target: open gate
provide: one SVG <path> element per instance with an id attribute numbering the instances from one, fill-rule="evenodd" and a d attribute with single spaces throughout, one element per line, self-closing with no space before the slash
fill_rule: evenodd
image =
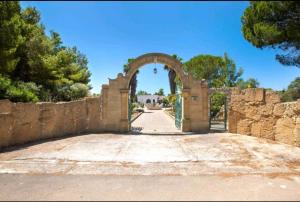
<path id="1" fill-rule="evenodd" d="M 175 110 L 175 124 L 178 129 L 181 129 L 182 115 L 182 97 L 181 95 L 177 90 L 176 95 Z"/>
<path id="2" fill-rule="evenodd" d="M 227 121 L 228 106 L 230 95 L 230 89 L 224 89 L 212 88 L 208 90 L 210 91 L 209 102 L 210 109 L 209 116 L 209 128 L 212 130 L 223 131 L 227 131 L 227 125 L 228 119 Z M 221 94 L 223 95 L 219 97 L 217 101 L 218 104 L 216 105 L 222 105 L 218 113 L 215 113 L 213 101 L 213 96 L 215 93 L 219 93 L 219 95 Z M 216 99 L 215 102 L 216 104 Z"/>

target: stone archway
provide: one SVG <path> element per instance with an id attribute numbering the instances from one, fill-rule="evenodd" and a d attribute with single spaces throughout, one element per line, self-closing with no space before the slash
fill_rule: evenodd
<path id="1" fill-rule="evenodd" d="M 209 130 L 208 107 L 208 91 L 207 82 L 203 80 L 201 81 L 193 79 L 194 78 L 184 72 L 181 62 L 169 55 L 161 53 L 149 53 L 137 57 L 134 61 L 129 64 L 130 69 L 126 75 L 119 73 L 117 79 L 109 79 L 109 85 L 102 85 L 102 91 L 101 93 L 103 97 L 102 102 L 102 118 L 107 131 L 115 131 L 126 132 L 130 130 L 130 125 L 128 119 L 128 97 L 130 80 L 138 69 L 147 64 L 154 63 L 159 63 L 167 65 L 169 68 L 173 69 L 180 78 L 183 84 L 182 99 L 182 121 L 181 130 L 184 132 L 206 132 Z"/>

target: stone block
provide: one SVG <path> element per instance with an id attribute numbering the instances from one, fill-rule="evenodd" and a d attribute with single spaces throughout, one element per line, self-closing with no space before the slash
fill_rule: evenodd
<path id="1" fill-rule="evenodd" d="M 12 137 L 11 144 L 21 144 L 35 140 L 39 139 L 40 133 L 40 127 L 39 118 L 40 112 L 39 108 L 36 104 L 30 103 L 16 103 L 13 112 L 14 125 L 13 126 L 13 133 Z"/>
<path id="2" fill-rule="evenodd" d="M 286 111 L 285 109 L 284 116 L 286 116 L 291 117 L 291 118 L 296 116 L 296 112 L 295 109 L 297 108 L 296 105 L 298 103 L 294 102 L 290 102 L 288 103 L 284 103 L 285 107 L 286 105 Z"/>
<path id="3" fill-rule="evenodd" d="M 293 130 L 295 141 L 295 146 L 300 146 L 300 117 L 299 117 L 297 118 L 296 119 L 296 125 L 294 131 Z"/>
<path id="4" fill-rule="evenodd" d="M 259 108 L 255 106 L 247 106 L 249 107 L 245 107 L 245 114 L 247 118 L 253 119 L 257 121 L 261 119 L 261 113 L 259 113 Z"/>
<path id="5" fill-rule="evenodd" d="M 299 98 L 296 102 L 296 111 L 299 115 L 300 111 L 300 100 Z"/>
<path id="6" fill-rule="evenodd" d="M 269 118 L 265 118 L 260 121 L 261 123 L 261 133 L 260 137 L 272 140 L 275 140 L 275 124 L 277 119 L 271 118 L 273 117 L 267 117 Z"/>
<path id="7" fill-rule="evenodd" d="M 87 116 L 87 130 L 91 132 L 94 132 L 101 131 L 102 126 L 101 115 L 101 102 L 100 98 L 86 98 Z"/>
<path id="8" fill-rule="evenodd" d="M 54 103 L 48 103 L 44 102 L 46 103 L 38 103 L 38 104 L 40 111 L 40 115 L 39 119 L 41 126 L 41 139 L 44 139 L 54 137 L 56 123 L 57 121 L 57 119 L 56 114 L 57 116 L 56 104 Z"/>
<path id="9" fill-rule="evenodd" d="M 0 113 L 11 113 L 12 111 L 12 110 L 14 103 L 11 102 L 7 99 L 3 100 L 0 100 Z"/>
<path id="10" fill-rule="evenodd" d="M 239 121 L 238 120 L 237 127 L 237 133 L 240 134 L 247 135 L 251 135 L 251 125 L 253 121 L 252 121 L 248 119 L 244 119 Z"/>
<path id="11" fill-rule="evenodd" d="M 286 118 L 281 118 L 277 120 L 275 127 L 275 139 L 276 141 L 284 143 L 293 145 L 294 143 L 294 130 L 296 123 L 293 119 L 289 117 L 284 117 Z"/>
<path id="12" fill-rule="evenodd" d="M 80 101 L 76 101 L 72 102 L 74 109 L 73 107 L 73 112 L 75 124 L 75 129 L 76 133 L 81 133 L 85 131 L 86 131 L 87 125 L 87 118 L 86 101 L 84 100 L 78 100 Z"/>
<path id="13" fill-rule="evenodd" d="M 269 104 L 273 104 L 280 103 L 281 101 L 280 97 L 276 92 L 270 91 L 266 91 L 265 96 L 265 102 Z"/>
<path id="14" fill-rule="evenodd" d="M 273 110 L 274 106 L 273 104 L 265 104 L 267 105 L 262 105 L 258 107 L 258 114 L 259 114 L 265 117 L 267 116 L 267 117 L 272 115 L 273 114 Z"/>
<path id="15" fill-rule="evenodd" d="M 248 89 L 244 89 L 244 100 L 248 102 L 262 102 L 264 99 L 264 89 L 260 88 L 246 88 Z"/>
<path id="16" fill-rule="evenodd" d="M 74 134 L 76 133 L 75 116 L 75 112 L 74 112 L 76 107 L 77 107 L 76 105 L 72 104 L 72 102 L 68 103 L 64 103 L 64 117 L 68 117 L 69 118 L 65 118 L 63 122 L 64 122 L 64 135 Z"/>
<path id="17" fill-rule="evenodd" d="M 283 116 L 284 113 L 286 109 L 286 106 L 284 104 L 280 103 L 279 103 L 274 106 L 273 115 L 279 117 Z"/>
<path id="18" fill-rule="evenodd" d="M 11 140 L 13 132 L 13 126 L 14 120 L 11 113 L 0 113 L 0 124 L 1 122 L 0 129 L 0 148 L 5 147 L 10 145 Z"/>
<path id="19" fill-rule="evenodd" d="M 251 126 L 251 136 L 260 137 L 261 135 L 262 123 L 260 122 L 253 122 Z"/>

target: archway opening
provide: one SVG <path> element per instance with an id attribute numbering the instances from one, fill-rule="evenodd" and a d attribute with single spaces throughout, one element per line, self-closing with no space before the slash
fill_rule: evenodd
<path id="1" fill-rule="evenodd" d="M 128 103 L 128 117 L 130 128 L 132 133 L 149 133 L 154 134 L 177 133 L 181 133 L 182 112 L 183 114 L 182 105 L 182 82 L 179 75 L 171 68 L 166 65 L 161 64 L 152 63 L 140 66 L 129 82 Z"/>

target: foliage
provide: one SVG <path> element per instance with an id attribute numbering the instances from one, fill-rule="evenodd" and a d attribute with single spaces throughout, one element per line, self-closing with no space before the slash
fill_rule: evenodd
<path id="1" fill-rule="evenodd" d="M 162 100 L 163 106 L 169 106 L 170 104 L 168 98 L 164 97 L 166 98 L 163 98 L 163 102 Z"/>
<path id="2" fill-rule="evenodd" d="M 241 88 L 241 89 L 250 88 L 255 88 L 259 87 L 259 83 L 256 79 L 252 78 L 249 78 L 249 79 L 245 81 L 242 79 L 237 82 L 237 86 Z"/>
<path id="3" fill-rule="evenodd" d="M 151 94 L 145 91 L 141 90 L 137 92 L 137 95 L 149 95 Z"/>
<path id="4" fill-rule="evenodd" d="M 154 93 L 154 95 L 164 96 L 164 91 L 161 87 L 158 92 Z"/>
<path id="5" fill-rule="evenodd" d="M 137 75 L 139 72 L 140 71 L 136 71 L 132 77 L 129 84 L 130 88 L 130 98 L 132 102 L 133 102 L 137 100 L 136 97 L 137 79 Z M 127 63 L 123 65 L 123 71 L 126 75 L 129 72 L 130 68 L 129 64 L 134 61 L 134 58 L 129 58 L 127 61 Z"/>
<path id="6" fill-rule="evenodd" d="M 251 78 L 245 81 L 242 79 L 243 69 L 241 68 L 237 68 L 235 62 L 225 53 L 223 57 L 210 55 L 199 55 L 194 57 L 185 63 L 184 66 L 185 70 L 198 80 L 207 79 L 209 87 L 217 88 L 228 87 L 233 87 L 238 86 L 242 88 L 258 87 L 259 83 L 256 79 Z M 211 98 L 211 116 L 214 117 L 219 111 L 224 104 L 226 95 L 219 93 L 214 93 Z"/>
<path id="7" fill-rule="evenodd" d="M 78 51 L 76 47 L 71 48 L 62 46 L 62 42 L 59 34 L 51 30 L 49 37 L 45 32 L 45 28 L 40 22 L 40 14 L 35 8 L 31 7 L 21 10 L 19 2 L 0 1 L 0 73 L 6 78 L 10 80 L 12 85 L 16 88 L 9 91 L 1 92 L 1 97 L 5 97 L 13 101 L 22 101 L 24 102 L 42 100 L 40 101 L 57 101 L 75 99 L 86 95 L 90 88 L 89 84 L 91 74 L 88 70 L 87 66 L 88 62 L 85 56 Z M 30 88 L 27 84 L 38 86 L 38 91 Z"/>
<path id="8" fill-rule="evenodd" d="M 176 96 L 175 94 L 169 94 L 167 97 L 168 102 L 172 107 L 173 111 L 175 111 Z"/>
<path id="9" fill-rule="evenodd" d="M 296 77 L 294 81 L 291 82 L 287 89 L 279 92 L 281 96 L 281 100 L 284 102 L 295 101 L 298 99 L 300 99 L 300 77 Z"/>
<path id="10" fill-rule="evenodd" d="M 210 107 L 211 105 L 210 111 L 212 119 L 213 118 L 215 117 L 222 107 L 223 106 L 225 105 L 226 98 L 226 94 L 218 92 L 211 94 L 211 103 Z"/>
<path id="11" fill-rule="evenodd" d="M 176 92 L 176 83 L 180 82 L 180 80 L 178 76 L 174 70 L 170 67 L 169 67 L 166 65 L 165 64 L 164 69 L 168 71 L 168 76 L 169 80 L 170 90 L 171 94 L 175 94 Z M 174 54 L 171 56 L 181 62 L 183 61 L 183 59 L 175 54 Z"/>
<path id="12" fill-rule="evenodd" d="M 244 12 L 242 19 L 242 25 L 243 23 L 242 31 L 245 39 L 252 43 L 255 46 L 259 48 L 263 48 L 267 47 L 278 48 L 287 54 L 276 55 L 276 59 L 281 63 L 285 65 L 293 65 L 300 67 L 300 1 L 251 1 L 249 6 Z"/>
<path id="13" fill-rule="evenodd" d="M 244 73 L 242 67 L 237 70 L 235 62 L 227 56 L 226 52 L 223 57 L 210 55 L 199 55 L 194 57 L 185 63 L 184 67 L 185 71 L 189 73 L 199 80 L 204 79 L 208 81 L 209 87 L 217 87 L 215 88 L 224 87 L 231 87 L 236 86 L 237 82 L 241 79 L 241 75 Z"/>
<path id="14" fill-rule="evenodd" d="M 1 75 L 0 76 L 0 99 L 9 99 L 14 102 L 34 102 L 38 101 L 37 93 L 38 94 L 40 89 L 33 83 L 31 82 L 27 82 L 27 83 L 19 81 L 18 82 L 14 82 L 10 79 Z"/>

